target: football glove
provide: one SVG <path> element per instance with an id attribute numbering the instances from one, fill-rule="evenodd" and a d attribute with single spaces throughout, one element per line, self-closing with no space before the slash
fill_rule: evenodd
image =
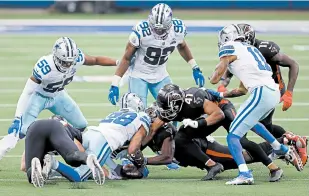
<path id="1" fill-rule="evenodd" d="M 147 158 L 143 156 L 143 152 L 142 154 L 141 150 L 138 150 L 133 154 L 128 155 L 128 159 L 138 168 L 142 168 L 141 167 L 146 165 L 147 163 Z"/>
<path id="2" fill-rule="evenodd" d="M 184 125 L 184 129 L 185 128 L 189 126 L 193 128 L 197 128 L 198 126 L 198 122 L 194 120 L 189 119 L 185 119 L 182 121 Z"/>
<path id="3" fill-rule="evenodd" d="M 220 92 L 226 92 L 227 90 L 227 88 L 223 85 L 219 85 L 217 91 Z"/>
<path id="4" fill-rule="evenodd" d="M 288 91 L 287 90 L 281 98 L 280 101 L 281 103 L 283 100 L 283 105 L 282 110 L 285 111 L 289 109 L 292 105 L 292 100 L 293 102 L 292 97 L 292 92 Z"/>
<path id="5" fill-rule="evenodd" d="M 207 89 L 207 92 L 213 96 L 217 99 L 221 100 L 223 97 L 223 93 L 222 92 L 218 92 L 211 89 Z"/>
<path id="6" fill-rule="evenodd" d="M 120 101 L 119 100 L 119 87 L 115 86 L 112 85 L 110 88 L 108 98 L 110 102 L 114 105 L 116 105 L 116 102 Z"/>
<path id="7" fill-rule="evenodd" d="M 22 126 L 22 117 L 15 117 L 15 118 L 12 123 L 10 127 L 8 129 L 8 134 L 14 134 L 15 137 L 20 137 L 21 140 L 24 134 L 20 134 Z"/>
<path id="8" fill-rule="evenodd" d="M 193 75 L 196 85 L 200 86 L 198 87 L 203 87 L 205 82 L 204 76 L 203 76 L 202 72 L 198 66 L 197 65 L 193 67 Z"/>

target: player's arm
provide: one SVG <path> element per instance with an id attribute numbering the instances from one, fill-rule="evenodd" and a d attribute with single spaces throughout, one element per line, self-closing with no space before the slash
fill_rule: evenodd
<path id="1" fill-rule="evenodd" d="M 221 95 L 222 98 L 230 98 L 242 96 L 247 94 L 248 91 L 247 90 L 243 84 L 241 81 L 239 87 L 234 89 L 230 91 L 222 92 Z"/>
<path id="2" fill-rule="evenodd" d="M 188 125 L 189 126 L 193 128 L 198 128 L 205 127 L 216 124 L 217 123 L 225 118 L 223 111 L 214 103 L 208 100 L 204 100 L 203 107 L 204 109 L 204 113 L 208 115 L 207 116 L 206 118 L 201 118 L 197 120 L 185 119 L 184 118 L 183 122 L 185 129 Z"/>
<path id="3" fill-rule="evenodd" d="M 288 91 L 293 92 L 294 87 L 297 79 L 299 70 L 299 66 L 297 62 L 293 59 L 287 55 L 279 52 L 271 59 L 279 65 L 283 67 L 288 67 L 289 69 L 289 80 L 287 88 Z"/>
<path id="4" fill-rule="evenodd" d="M 185 61 L 192 67 L 193 71 L 193 76 L 197 85 L 200 87 L 204 86 L 205 81 L 204 80 L 204 76 L 203 78 L 202 72 L 198 66 L 197 63 L 193 57 L 193 56 L 189 47 L 185 40 L 183 40 L 183 42 L 179 44 L 178 45 L 177 47 L 180 54 Z"/>
<path id="5" fill-rule="evenodd" d="M 165 122 L 163 121 L 158 117 L 157 116 L 151 124 L 150 129 L 150 133 L 146 136 L 142 142 L 143 145 L 147 145 L 153 138 L 155 134 L 156 134 L 159 129 L 159 128 L 163 126 Z"/>
<path id="6" fill-rule="evenodd" d="M 137 49 L 138 48 L 140 47 L 140 36 L 138 32 L 134 30 L 130 35 L 129 40 L 126 47 L 125 52 L 118 66 L 117 67 L 115 74 L 113 77 L 111 86 L 109 92 L 108 98 L 110 102 L 114 105 L 116 105 L 116 101 L 117 103 L 119 99 L 119 84 L 122 77 L 128 69 L 131 60 L 133 56 Z"/>
<path id="7" fill-rule="evenodd" d="M 221 81 L 221 85 L 224 85 L 222 86 L 227 87 L 229 84 L 233 76 L 233 74 L 227 69 L 225 73 L 224 73 L 222 77 L 224 79 Z"/>
<path id="8" fill-rule="evenodd" d="M 168 137 L 164 139 L 161 149 L 161 154 L 156 156 L 147 158 L 147 165 L 164 165 L 169 164 L 172 162 L 174 155 L 175 142 L 174 141 L 172 137 Z"/>
<path id="9" fill-rule="evenodd" d="M 102 56 L 96 56 L 84 55 L 85 61 L 84 60 L 84 65 L 91 66 L 95 65 L 106 66 L 118 66 L 116 65 L 120 62 L 119 61 L 108 57 Z"/>
<path id="10" fill-rule="evenodd" d="M 213 84 L 217 84 L 221 79 L 224 74 L 227 70 L 228 65 L 233 62 L 237 59 L 237 56 L 235 55 L 230 55 L 226 56 L 222 56 L 220 59 L 220 61 L 217 65 L 215 70 L 210 78 L 210 83 Z"/>

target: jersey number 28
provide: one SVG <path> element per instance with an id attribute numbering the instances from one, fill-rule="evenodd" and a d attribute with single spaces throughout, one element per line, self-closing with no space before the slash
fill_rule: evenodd
<path id="1" fill-rule="evenodd" d="M 174 51 L 175 47 L 176 46 L 171 46 L 163 49 L 159 48 L 148 47 L 144 59 L 145 62 L 151 65 L 161 65 L 165 63 L 168 59 L 168 56 Z"/>
<path id="2" fill-rule="evenodd" d="M 247 47 L 248 52 L 251 53 L 255 60 L 256 60 L 258 64 L 258 68 L 261 70 L 263 70 L 272 71 L 271 67 L 268 64 L 263 56 L 260 51 L 256 48 L 253 49 L 253 47 Z"/>
<path id="3" fill-rule="evenodd" d="M 124 126 L 126 126 L 132 122 L 137 116 L 137 114 L 133 112 L 123 112 L 119 111 L 121 112 L 115 112 L 107 116 L 105 119 L 101 120 L 101 123 L 112 123 Z"/>

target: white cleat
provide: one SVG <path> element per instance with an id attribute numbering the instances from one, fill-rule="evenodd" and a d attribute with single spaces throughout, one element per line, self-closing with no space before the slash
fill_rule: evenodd
<path id="1" fill-rule="evenodd" d="M 227 185 L 250 185 L 254 184 L 254 179 L 250 171 L 248 172 L 240 172 L 238 176 L 232 180 L 225 183 Z"/>
<path id="2" fill-rule="evenodd" d="M 105 176 L 104 172 L 95 155 L 94 154 L 90 154 L 89 156 L 88 154 L 87 160 L 86 162 L 88 167 L 89 167 L 92 172 L 93 178 L 96 183 L 100 185 L 103 185 L 105 181 Z"/>
<path id="3" fill-rule="evenodd" d="M 35 187 L 36 187 L 40 188 L 44 186 L 44 180 L 42 174 L 42 169 L 41 164 L 39 159 L 35 157 L 35 158 L 32 159 L 31 164 L 31 181 L 34 186 Z"/>
<path id="4" fill-rule="evenodd" d="M 298 171 L 302 171 L 304 169 L 301 159 L 298 154 L 294 146 L 289 146 L 289 150 L 285 155 L 285 159 L 287 162 L 292 164 Z"/>
<path id="5" fill-rule="evenodd" d="M 47 153 L 44 157 L 44 163 L 42 171 L 42 175 L 45 182 L 47 180 L 51 172 L 53 163 L 54 161 L 54 157 L 52 155 L 48 154 Z"/>

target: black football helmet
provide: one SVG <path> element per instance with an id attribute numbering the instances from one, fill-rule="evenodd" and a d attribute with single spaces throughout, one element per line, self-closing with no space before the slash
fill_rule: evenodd
<path id="1" fill-rule="evenodd" d="M 185 96 L 184 91 L 178 86 L 174 84 L 167 84 L 161 89 L 160 90 L 157 97 L 157 104 L 158 108 L 157 109 L 158 112 L 161 117 L 171 121 L 174 119 L 181 110 L 184 102 Z"/>
<path id="2" fill-rule="evenodd" d="M 256 41 L 255 35 L 255 31 L 251 25 L 247 24 L 237 24 L 241 29 L 243 32 L 245 36 L 245 40 L 248 44 L 253 45 L 255 44 L 255 39 Z"/>

